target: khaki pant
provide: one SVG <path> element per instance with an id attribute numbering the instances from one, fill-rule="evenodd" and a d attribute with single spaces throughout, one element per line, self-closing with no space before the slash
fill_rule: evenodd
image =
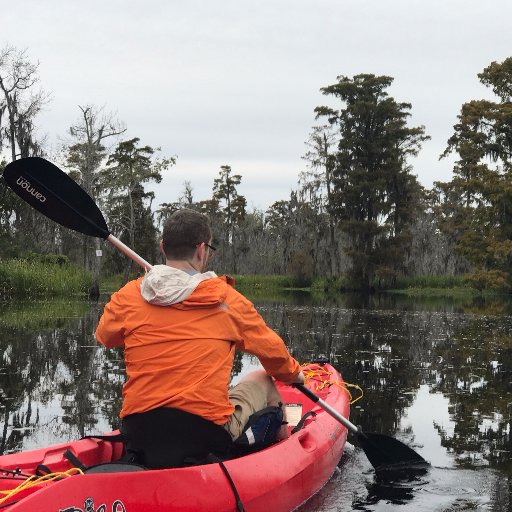
<path id="1" fill-rule="evenodd" d="M 238 384 L 229 390 L 229 400 L 236 407 L 228 422 L 222 426 L 231 436 L 233 441 L 237 439 L 243 431 L 247 423 L 249 418 L 253 413 L 266 407 L 267 403 L 266 393 L 257 383 L 249 381 L 243 381 Z"/>

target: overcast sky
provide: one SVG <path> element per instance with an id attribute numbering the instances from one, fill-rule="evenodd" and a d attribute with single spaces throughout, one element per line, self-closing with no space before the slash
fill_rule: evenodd
<path id="1" fill-rule="evenodd" d="M 301 159 L 314 119 L 314 107 L 330 103 L 318 90 L 336 81 L 336 76 L 364 73 L 393 76 L 395 80 L 388 92 L 398 101 L 412 103 L 410 126 L 424 125 L 432 140 L 425 143 L 419 156 L 411 162 L 420 182 L 429 189 L 434 181 L 451 179 L 452 160 L 439 161 L 463 101 L 493 96 L 478 80 L 477 74 L 492 62 L 512 56 L 512 0 L 269 0 L 89 0 L 82 2 L 74 0 L 0 0 L 0 47 L 10 44 L 26 50 L 29 58 L 40 63 L 41 86 L 53 96 L 38 124 L 54 148 L 80 116 L 78 105 L 95 105 L 115 114 L 128 128 L 126 137 L 139 137 L 142 143 L 162 148 L 162 155 L 177 155 L 177 165 L 169 170 L 156 191 L 157 203 L 173 201 L 182 193 L 184 180 L 191 181 L 195 200 L 210 198 L 212 186 L 221 165 L 227 164 L 243 178 L 239 191 L 246 196 L 249 206 L 265 209 L 276 200 L 287 199 L 306 163 Z"/>

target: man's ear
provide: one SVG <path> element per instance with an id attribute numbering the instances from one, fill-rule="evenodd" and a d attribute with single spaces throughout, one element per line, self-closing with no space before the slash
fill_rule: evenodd
<path id="1" fill-rule="evenodd" d="M 202 242 L 198 247 L 198 252 L 199 260 L 203 262 L 206 269 L 206 267 L 208 261 L 209 249 L 206 244 L 206 243 Z"/>
<path id="2" fill-rule="evenodd" d="M 204 256 L 205 258 L 206 247 L 204 243 L 201 243 L 197 246 L 196 251 L 196 255 L 198 260 L 202 260 Z"/>
<path id="3" fill-rule="evenodd" d="M 161 252 L 166 259 L 166 255 L 165 252 L 163 248 L 163 240 L 160 240 L 159 244 Z"/>

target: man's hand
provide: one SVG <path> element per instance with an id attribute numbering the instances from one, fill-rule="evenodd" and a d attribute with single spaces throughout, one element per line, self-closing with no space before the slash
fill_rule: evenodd
<path id="1" fill-rule="evenodd" d="M 304 384 L 305 380 L 304 374 L 301 370 L 300 372 L 295 379 L 289 382 L 289 384 L 293 384 L 296 383 L 300 384 Z"/>

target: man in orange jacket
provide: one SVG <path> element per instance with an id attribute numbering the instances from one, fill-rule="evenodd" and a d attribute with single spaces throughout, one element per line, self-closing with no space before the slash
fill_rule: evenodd
<path id="1" fill-rule="evenodd" d="M 216 250 L 211 246 L 211 231 L 207 217 L 193 210 L 181 209 L 173 214 L 165 224 L 160 245 L 166 260 L 166 265 L 156 265 L 142 278 L 130 282 L 112 296 L 105 308 L 96 331 L 96 339 L 107 347 L 124 347 L 127 381 L 123 387 L 122 430 L 128 437 L 127 447 L 141 463 L 153 468 L 185 465 L 187 458 L 201 458 L 208 454 L 225 452 L 232 441 L 240 436 L 251 414 L 270 405 L 277 405 L 282 401 L 271 377 L 289 383 L 305 381 L 299 364 L 289 353 L 282 339 L 267 326 L 250 301 L 234 289 L 228 277 L 205 271 L 208 260 Z M 236 348 L 257 356 L 264 369 L 247 374 L 234 388 L 228 389 Z M 286 436 L 284 428 L 281 437 Z"/>

